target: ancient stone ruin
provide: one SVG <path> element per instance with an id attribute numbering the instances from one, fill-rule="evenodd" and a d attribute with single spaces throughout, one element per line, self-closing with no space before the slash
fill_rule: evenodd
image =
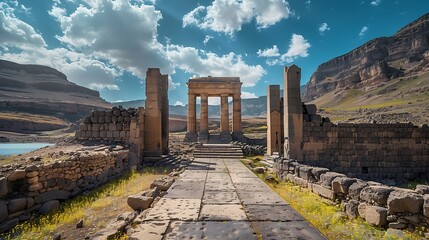
<path id="1" fill-rule="evenodd" d="M 241 87 L 242 83 L 238 77 L 209 77 L 191 78 L 187 84 L 188 88 L 188 108 L 187 131 L 185 141 L 192 142 L 209 143 L 210 137 L 214 138 L 214 136 L 210 136 L 208 129 L 208 97 L 221 97 L 221 116 L 220 127 L 221 131 L 220 136 L 222 142 L 227 143 L 231 142 L 231 140 L 237 140 L 239 141 L 245 139 L 242 133 L 241 120 Z M 201 101 L 200 122 L 199 130 L 197 133 L 196 114 L 196 97 L 200 97 Z M 230 131 L 229 122 L 228 97 L 233 97 L 232 132 Z"/>

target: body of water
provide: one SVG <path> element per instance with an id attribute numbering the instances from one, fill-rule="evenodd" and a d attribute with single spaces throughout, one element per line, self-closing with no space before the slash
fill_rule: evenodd
<path id="1" fill-rule="evenodd" d="M 0 143 L 0 155 L 4 155 L 5 156 L 10 155 L 27 153 L 46 146 L 51 146 L 55 144 L 45 143 Z"/>

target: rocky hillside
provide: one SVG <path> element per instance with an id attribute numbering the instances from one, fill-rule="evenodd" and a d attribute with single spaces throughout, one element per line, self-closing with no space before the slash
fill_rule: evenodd
<path id="1" fill-rule="evenodd" d="M 111 107 L 110 103 L 106 102 L 100 97 L 98 92 L 69 82 L 64 74 L 50 67 L 37 65 L 24 65 L 2 60 L 0 60 L 0 130 L 15 131 L 25 130 L 28 131 L 41 131 L 57 129 L 66 126 L 70 122 L 76 121 L 86 115 L 90 111 L 97 108 L 102 109 Z"/>
<path id="2" fill-rule="evenodd" d="M 338 91 L 350 89 L 361 89 L 401 77 L 410 77 L 419 76 L 429 71 L 429 13 L 400 29 L 395 35 L 388 37 L 383 37 L 374 39 L 355 49 L 348 53 L 333 59 L 320 65 L 311 77 L 303 94 L 303 101 L 311 101 L 331 91 Z"/>

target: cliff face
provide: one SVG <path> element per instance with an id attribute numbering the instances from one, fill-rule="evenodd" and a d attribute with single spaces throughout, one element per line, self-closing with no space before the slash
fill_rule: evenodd
<path id="1" fill-rule="evenodd" d="M 0 115 L 14 113 L 24 113 L 51 116 L 61 119 L 67 122 L 75 121 L 86 115 L 90 110 L 109 108 L 111 105 L 102 99 L 97 91 L 82 87 L 68 81 L 66 76 L 62 73 L 50 67 L 35 65 L 23 65 L 7 61 L 0 60 Z M 6 123 L 7 118 L 2 116 L 0 126 L 9 126 L 8 130 L 20 130 L 15 127 L 11 128 L 10 126 L 16 126 L 18 124 Z"/>
<path id="2" fill-rule="evenodd" d="M 419 76 L 429 71 L 429 14 L 426 14 L 402 28 L 394 35 L 390 37 L 383 37 L 372 40 L 346 54 L 333 59 L 320 65 L 311 77 L 307 86 L 302 94 L 304 102 L 311 101 L 331 91 L 345 89 L 359 89 L 385 82 L 398 77 L 406 77 Z"/>

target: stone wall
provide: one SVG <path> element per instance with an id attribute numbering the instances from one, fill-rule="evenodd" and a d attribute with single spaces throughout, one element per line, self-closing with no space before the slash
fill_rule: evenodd
<path id="1" fill-rule="evenodd" d="M 59 207 L 60 201 L 64 201 L 81 193 L 99 186 L 129 170 L 128 155 L 128 150 L 123 150 L 115 149 L 119 151 L 85 152 L 77 152 L 66 156 L 66 160 L 43 164 L 43 163 L 26 166 L 19 169 L 0 168 L 0 233 L 9 230 L 21 221 L 27 220 L 31 218 L 33 213 L 45 214 Z"/>
<path id="2" fill-rule="evenodd" d="M 302 158 L 300 162 L 314 166 L 319 166 L 326 167 L 334 171 L 345 174 L 350 177 L 358 177 L 362 179 L 393 179 L 402 180 L 429 179 L 429 128 L 426 124 L 420 127 L 408 123 L 388 124 L 363 124 L 343 123 L 333 124 L 326 118 L 322 118 L 318 115 L 308 115 L 306 108 L 311 109 L 311 113 L 316 111 L 315 106 L 310 106 L 306 105 L 304 108 L 304 114 L 302 152 Z"/>
<path id="3" fill-rule="evenodd" d="M 309 189 L 313 192 L 332 201 L 341 202 L 344 210 L 349 217 L 354 218 L 360 216 L 372 225 L 392 228 L 397 229 L 406 229 L 410 231 L 414 229 L 423 227 L 428 230 L 429 222 L 429 186 L 425 185 L 418 185 L 415 190 L 404 189 L 400 188 L 387 186 L 380 183 L 368 181 L 364 181 L 360 179 L 347 177 L 343 174 L 331 171 L 327 168 L 314 167 L 286 160 L 277 159 L 273 165 L 276 175 L 281 179 Z"/>
<path id="4" fill-rule="evenodd" d="M 134 108 L 125 109 L 119 106 L 106 111 L 92 111 L 90 115 L 84 118 L 83 121 L 79 127 L 79 131 L 76 131 L 76 137 L 80 140 L 93 140 L 98 141 L 102 140 L 111 142 L 128 143 L 130 142 L 131 132 L 130 133 L 131 127 L 130 126 L 131 122 L 137 122 L 138 111 Z M 133 134 L 133 138 L 135 138 L 135 134 Z"/>

